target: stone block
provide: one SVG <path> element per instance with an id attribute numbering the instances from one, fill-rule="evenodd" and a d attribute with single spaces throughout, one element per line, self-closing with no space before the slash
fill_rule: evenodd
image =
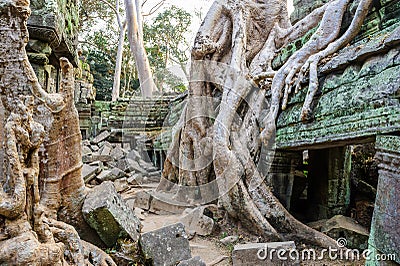
<path id="1" fill-rule="evenodd" d="M 127 184 L 126 178 L 121 178 L 119 179 L 118 179 L 114 181 L 114 185 L 116 189 L 116 191 L 120 193 L 121 192 L 127 190 L 129 187 L 128 182 Z"/>
<path id="2" fill-rule="evenodd" d="M 87 165 L 89 164 L 84 164 L 82 168 L 82 172 L 81 173 L 82 177 L 86 183 L 90 182 L 95 176 L 96 173 L 98 169 L 98 167 Z"/>
<path id="3" fill-rule="evenodd" d="M 189 242 L 188 238 L 185 231 L 184 225 L 182 223 L 179 223 L 168 226 L 152 231 L 142 234 L 140 240 L 141 247 L 146 260 L 151 260 L 154 266 L 175 266 L 180 262 L 186 260 L 191 259 L 191 254 Z"/>
<path id="4" fill-rule="evenodd" d="M 97 152 L 99 149 L 100 148 L 96 145 L 91 145 L 90 147 L 92 151 Z"/>
<path id="5" fill-rule="evenodd" d="M 140 181 L 141 176 L 142 178 L 142 174 L 136 173 L 134 174 L 132 174 L 127 180 L 128 184 L 133 185 L 140 185 L 143 183 L 139 183 Z"/>
<path id="6" fill-rule="evenodd" d="M 326 221 L 326 223 L 322 226 L 321 231 L 329 236 L 334 239 L 338 239 L 343 236 L 347 241 L 347 248 L 353 248 L 351 249 L 357 248 L 362 250 L 368 248 L 368 243 L 369 233 L 367 229 L 357 223 L 351 218 L 340 215 L 337 215 Z"/>
<path id="7" fill-rule="evenodd" d="M 111 134 L 109 131 L 104 131 L 102 132 L 98 135 L 91 141 L 93 144 L 97 144 L 107 139 Z"/>
<path id="8" fill-rule="evenodd" d="M 82 155 L 91 155 L 92 154 L 92 150 L 87 146 L 83 146 L 82 149 Z"/>
<path id="9" fill-rule="evenodd" d="M 150 204 L 151 196 L 149 192 L 143 190 L 135 193 L 135 199 L 134 206 L 140 208 L 144 210 L 149 210 L 150 208 Z"/>
<path id="10" fill-rule="evenodd" d="M 118 194 L 112 182 L 107 181 L 97 186 L 87 195 L 82 208 L 83 215 L 86 221 L 98 234 L 104 243 L 109 247 L 111 247 L 115 245 L 118 238 L 129 237 L 134 241 L 138 241 L 141 228 L 140 220 L 135 215 L 132 209 L 127 206 L 126 204 Z"/>
<path id="11" fill-rule="evenodd" d="M 187 205 L 183 205 L 182 202 L 177 201 L 173 199 L 173 195 L 156 192 L 152 191 L 151 194 L 151 203 L 149 211 L 160 215 L 178 214 L 182 214 L 186 209 L 191 207 L 193 206 Z"/>
<path id="12" fill-rule="evenodd" d="M 202 206 L 194 209 L 186 209 L 183 215 L 180 219 L 180 220 L 185 226 L 185 227 L 190 234 L 195 233 L 202 236 L 207 236 L 211 234 L 214 228 L 214 220 L 208 216 L 204 215 L 204 212 L 206 208 L 206 206 Z"/>
<path id="13" fill-rule="evenodd" d="M 100 148 L 99 152 L 102 156 L 106 156 L 110 155 L 111 152 L 113 148 L 111 144 L 107 142 L 105 142 L 103 146 Z"/>
<path id="14" fill-rule="evenodd" d="M 82 157 L 83 164 L 84 163 L 91 163 L 97 161 L 105 162 L 109 162 L 112 161 L 112 157 L 108 155 L 93 154 L 91 155 L 86 155 Z"/>
<path id="15" fill-rule="evenodd" d="M 138 161 L 141 157 L 138 151 L 134 150 L 132 150 L 128 153 L 127 158 L 137 161 Z"/>
<path id="16" fill-rule="evenodd" d="M 188 260 L 181 261 L 177 266 L 206 266 L 206 263 L 198 256 L 195 257 Z"/>
<path id="17" fill-rule="evenodd" d="M 232 258 L 233 266 L 252 266 L 256 265 L 259 266 L 263 265 L 274 266 L 279 266 L 300 265 L 298 261 L 290 260 L 289 252 L 296 249 L 295 243 L 292 241 L 287 242 L 280 242 L 260 243 L 240 244 L 235 246 L 232 254 Z M 280 255 L 281 257 L 285 256 L 288 260 L 278 259 L 278 252 L 285 253 Z"/>
<path id="18" fill-rule="evenodd" d="M 114 181 L 125 176 L 125 173 L 119 169 L 118 168 L 114 168 L 111 170 L 105 170 L 100 173 L 96 178 L 100 181 L 102 182 L 107 181 Z"/>
<path id="19" fill-rule="evenodd" d="M 120 146 L 116 146 L 111 152 L 110 154 L 114 160 L 118 160 L 122 159 L 125 155 L 125 152 Z"/>
<path id="20" fill-rule="evenodd" d="M 131 160 L 130 159 L 129 164 L 130 169 L 134 170 L 134 171 L 142 174 L 145 175 L 147 174 L 147 171 L 141 167 L 137 161 Z"/>

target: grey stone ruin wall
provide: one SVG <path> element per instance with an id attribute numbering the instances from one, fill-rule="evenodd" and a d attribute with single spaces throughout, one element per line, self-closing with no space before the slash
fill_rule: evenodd
<path id="1" fill-rule="evenodd" d="M 44 1 L 36 0 L 31 0 L 30 6 L 32 12 L 28 22 L 28 27 L 30 39 L 26 49 L 30 61 L 33 66 L 41 84 L 48 92 L 57 92 L 60 78 L 59 65 L 59 57 L 67 57 L 72 64 L 76 67 L 78 65 L 77 48 L 79 15 L 78 6 L 79 0 L 48 0 Z"/>
<path id="2" fill-rule="evenodd" d="M 310 169 L 309 178 L 314 180 L 315 202 L 313 209 L 317 219 L 329 218 L 336 214 L 342 214 L 348 203 L 349 162 L 346 150 L 347 145 L 367 143 L 375 143 L 377 152 L 376 157 L 379 163 L 379 180 L 369 242 L 370 248 L 376 254 L 396 254 L 395 262 L 400 263 L 399 249 L 400 245 L 400 212 L 400 182 L 400 145 L 400 101 L 400 0 L 376 0 L 365 22 L 360 33 L 352 42 L 319 67 L 319 91 L 314 101 L 314 118 L 306 123 L 301 122 L 299 118 L 307 89 L 305 84 L 301 91 L 290 99 L 288 108 L 279 115 L 277 126 L 276 144 L 280 155 L 274 164 L 280 164 L 286 153 L 288 158 L 293 158 L 293 153 L 309 150 Z M 315 8 L 328 1 L 294 0 L 295 10 L 291 17 L 295 23 Z M 303 45 L 310 38 L 313 31 L 289 45 L 274 59 L 273 66 L 277 68 L 283 64 L 287 58 Z M 368 261 L 367 265 L 391 265 L 390 262 Z M 347 12 L 354 12 L 357 1 L 353 2 Z M 286 168 L 290 170 L 291 164 L 287 163 Z M 292 171 L 286 179 L 291 180 Z M 277 196 L 285 198 L 285 194 Z M 344 21 L 344 26 L 350 22 Z M 278 186 L 275 190 L 280 191 Z"/>

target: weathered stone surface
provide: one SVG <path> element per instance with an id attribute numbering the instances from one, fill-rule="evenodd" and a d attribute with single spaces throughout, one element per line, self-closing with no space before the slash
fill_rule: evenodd
<path id="1" fill-rule="evenodd" d="M 188 260 L 181 261 L 177 266 L 206 266 L 206 263 L 198 256 L 195 257 Z"/>
<path id="2" fill-rule="evenodd" d="M 147 171 L 140 166 L 138 162 L 133 160 L 129 160 L 129 168 L 135 171 L 136 172 L 140 173 L 144 175 L 148 174 L 147 173 Z"/>
<path id="3" fill-rule="evenodd" d="M 193 206 L 187 205 L 182 205 L 182 202 L 177 201 L 173 199 L 172 195 L 151 191 L 151 202 L 149 211 L 158 214 L 162 215 L 175 214 L 182 214 L 185 209 L 192 207 Z"/>
<path id="4" fill-rule="evenodd" d="M 111 144 L 108 142 L 104 142 L 104 144 L 102 146 L 99 150 L 100 155 L 105 156 L 106 156 L 110 155 L 112 158 L 111 154 L 110 154 L 113 148 Z"/>
<path id="5" fill-rule="evenodd" d="M 95 152 L 97 152 L 99 149 L 100 148 L 96 145 L 90 145 L 90 149 Z"/>
<path id="6" fill-rule="evenodd" d="M 400 147 L 400 136 L 378 136 L 376 142 L 376 158 L 379 162 L 379 180 L 377 192 L 369 242 L 370 248 L 374 250 L 378 253 L 389 254 L 394 254 L 396 263 L 400 263 L 400 254 L 399 250 L 400 242 L 400 218 L 399 220 L 400 208 L 400 157 L 399 153 Z M 373 261 L 368 265 L 379 265 L 378 261 Z"/>
<path id="7" fill-rule="evenodd" d="M 185 231 L 184 225 L 180 223 L 175 224 L 142 234 L 140 241 L 141 247 L 147 261 L 148 260 L 152 260 L 154 266 L 174 266 L 181 261 L 190 259 L 191 255 L 189 241 Z"/>
<path id="8" fill-rule="evenodd" d="M 97 161 L 105 162 L 109 162 L 112 161 L 112 157 L 108 155 L 105 155 L 93 154 L 89 156 L 84 156 L 82 157 L 82 161 L 85 163 L 91 163 Z"/>
<path id="9" fill-rule="evenodd" d="M 120 146 L 116 146 L 111 152 L 110 154 L 114 160 L 118 160 L 122 159 L 125 155 L 125 152 Z"/>
<path id="10" fill-rule="evenodd" d="M 139 220 L 134 213 L 125 203 L 117 193 L 112 182 L 107 181 L 96 187 L 89 193 L 84 203 L 82 210 L 85 219 L 92 228 L 96 230 L 100 237 L 108 247 L 114 246 L 118 238 L 129 236 L 134 241 L 138 240 L 141 226 Z"/>
<path id="11" fill-rule="evenodd" d="M 112 181 L 114 177 L 111 173 L 111 170 L 104 170 L 96 177 L 99 181 L 103 182 L 104 181 Z"/>
<path id="12" fill-rule="evenodd" d="M 295 242 L 291 241 L 289 242 L 280 242 L 262 243 L 258 243 L 244 244 L 236 245 L 232 253 L 232 258 L 233 266 L 244 266 L 265 265 L 272 266 L 270 265 L 283 266 L 296 265 L 300 265 L 298 261 L 293 261 L 290 259 L 289 252 L 292 250 L 296 250 Z M 287 260 L 280 260 L 277 255 L 277 250 L 283 250 L 282 253 L 284 252 L 284 256 L 288 258 Z"/>
<path id="13" fill-rule="evenodd" d="M 235 243 L 237 240 L 238 242 L 239 237 L 235 235 L 233 236 L 228 236 L 220 240 L 221 243 L 225 245 L 227 245 Z"/>
<path id="14" fill-rule="evenodd" d="M 110 138 L 111 133 L 108 131 L 104 131 L 102 132 L 98 135 L 91 141 L 94 144 L 96 144 L 101 143 L 99 142 L 106 140 L 109 136 Z"/>
<path id="15" fill-rule="evenodd" d="M 127 182 L 131 185 L 140 185 L 143 183 L 139 183 L 139 181 L 142 176 L 142 174 L 134 173 L 136 174 L 132 174 L 127 180 Z"/>
<path id="16" fill-rule="evenodd" d="M 83 146 L 82 151 L 82 155 L 91 155 L 92 154 L 92 150 L 88 147 L 87 146 Z"/>
<path id="17" fill-rule="evenodd" d="M 89 182 L 94 178 L 97 171 L 98 171 L 98 167 L 91 166 L 86 164 L 84 164 L 82 168 L 82 178 L 84 179 L 85 183 Z"/>
<path id="18" fill-rule="evenodd" d="M 214 220 L 211 218 L 205 215 L 204 212 L 207 207 L 205 206 L 201 206 L 203 207 L 198 207 L 194 209 L 186 209 L 183 215 L 180 219 L 180 220 L 185 226 L 186 230 L 192 234 L 193 233 L 204 236 L 207 236 L 211 234 L 214 228 Z"/>
<path id="19" fill-rule="evenodd" d="M 347 248 L 365 250 L 368 246 L 368 241 L 369 233 L 367 229 L 362 226 L 358 224 L 351 218 L 340 215 L 337 215 L 326 221 L 326 223 L 321 227 L 321 231 L 334 239 L 338 239 L 343 236 L 347 241 Z"/>
<path id="20" fill-rule="evenodd" d="M 125 176 L 125 172 L 122 171 L 118 168 L 114 168 L 110 170 L 106 170 L 102 171 L 96 178 L 98 178 L 96 179 L 102 182 L 105 181 L 114 181 Z"/>
<path id="21" fill-rule="evenodd" d="M 365 43 L 355 43 L 343 49 L 320 67 L 319 73 L 323 73 L 320 82 L 320 94 L 315 98 L 314 118 L 306 124 L 301 122 L 299 118 L 301 109 L 306 93 L 306 88 L 290 98 L 289 107 L 278 117 L 276 142 L 278 147 L 284 148 L 317 145 L 322 146 L 336 142 L 352 143 L 355 139 L 366 138 L 372 138 L 378 132 L 394 131 L 399 130 L 399 104 L 396 98 L 396 94 L 399 89 L 399 62 L 395 60 L 399 57 L 399 48 L 395 41 L 398 35 L 392 26 Z M 385 39 L 390 39 L 391 46 L 385 44 Z"/>
<path id="22" fill-rule="evenodd" d="M 127 184 L 126 178 L 121 178 L 119 179 L 118 179 L 114 181 L 114 185 L 116 189 L 116 191 L 120 193 L 121 192 L 127 190 L 129 187 L 128 182 Z"/>
<path id="23" fill-rule="evenodd" d="M 144 210 L 149 210 L 150 208 L 151 194 L 147 191 L 142 190 L 135 193 L 135 203 L 134 201 L 135 206 Z"/>
<path id="24" fill-rule="evenodd" d="M 127 158 L 137 161 L 138 161 L 141 157 L 138 151 L 134 150 L 132 150 L 128 153 Z"/>

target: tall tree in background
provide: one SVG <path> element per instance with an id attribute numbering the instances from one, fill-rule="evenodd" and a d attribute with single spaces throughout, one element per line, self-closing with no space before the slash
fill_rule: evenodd
<path id="1" fill-rule="evenodd" d="M 150 64 L 154 72 L 154 79 L 157 86 L 159 89 L 169 88 L 175 91 L 180 91 L 186 88 L 181 79 L 177 77 L 175 71 L 171 71 L 170 67 L 173 65 L 177 65 L 186 77 L 188 76 L 187 69 L 187 65 L 189 58 L 189 48 L 190 46 L 187 40 L 188 29 L 190 26 L 192 18 L 191 14 L 180 8 L 172 5 L 161 12 L 150 23 L 144 24 L 144 39 L 150 62 Z"/>
<path id="2" fill-rule="evenodd" d="M 148 58 L 145 48 L 143 40 L 143 18 L 140 9 L 140 0 L 125 0 L 126 19 L 128 32 L 128 39 L 130 46 L 131 51 L 134 56 L 138 73 L 138 75 L 141 87 L 141 93 L 144 98 L 152 97 L 153 93 L 156 89 L 155 85 L 153 81 L 153 77 Z"/>
<path id="3" fill-rule="evenodd" d="M 120 95 L 126 95 L 125 91 L 131 91 L 128 85 L 132 84 L 132 77 L 136 77 L 136 74 L 121 72 L 126 71 L 137 72 L 139 79 L 143 82 L 142 95 L 149 98 L 150 86 L 154 89 L 152 81 L 152 72 L 149 66 L 148 58 L 144 47 L 143 34 L 143 16 L 150 16 L 159 10 L 163 5 L 166 0 L 161 0 L 151 7 L 146 14 L 142 14 L 142 9 L 146 1 L 142 3 L 140 0 L 128 1 L 130 20 L 132 26 L 130 32 L 134 34 L 128 34 L 128 40 L 131 45 L 128 50 L 130 49 L 134 59 L 136 68 L 132 69 L 128 62 L 123 62 L 125 58 L 130 58 L 126 51 L 126 31 L 128 27 L 128 21 L 126 17 L 127 8 L 121 0 L 117 0 L 113 3 L 107 0 L 96 1 L 91 0 L 82 2 L 81 11 L 82 31 L 86 33 L 83 43 L 90 47 L 88 50 L 91 57 L 107 54 L 111 57 L 110 64 L 115 65 L 112 89 L 111 94 L 111 100 L 116 101 Z M 108 83 L 96 81 L 102 88 L 103 93 L 98 94 L 104 96 L 101 98 L 106 100 L 110 97 L 106 94 L 107 89 L 103 88 Z M 106 45 L 103 43 L 94 42 L 96 34 L 98 40 L 103 34 L 107 35 Z M 105 64 L 98 69 L 94 69 L 94 76 L 99 70 L 101 75 L 106 75 Z M 127 81 L 123 82 L 124 87 L 121 94 L 121 76 L 127 77 Z M 93 32 L 93 28 L 102 24 L 101 29 Z M 109 79 L 104 76 L 97 75 L 97 79 Z"/>

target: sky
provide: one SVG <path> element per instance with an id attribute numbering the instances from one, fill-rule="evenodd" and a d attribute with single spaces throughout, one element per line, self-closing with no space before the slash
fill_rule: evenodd
<path id="1" fill-rule="evenodd" d="M 166 0 L 165 4 L 160 10 L 164 9 L 166 7 L 173 5 L 177 6 L 181 8 L 192 14 L 195 14 L 195 12 L 201 11 L 203 19 L 212 4 L 215 0 Z M 202 21 L 199 17 L 193 16 L 192 20 L 192 24 L 189 30 L 190 34 L 190 39 L 189 43 L 192 43 Z M 149 9 L 161 1 L 159 0 L 147 0 L 144 6 L 144 14 Z M 288 5 L 289 13 L 293 12 L 293 0 L 288 0 Z"/>

